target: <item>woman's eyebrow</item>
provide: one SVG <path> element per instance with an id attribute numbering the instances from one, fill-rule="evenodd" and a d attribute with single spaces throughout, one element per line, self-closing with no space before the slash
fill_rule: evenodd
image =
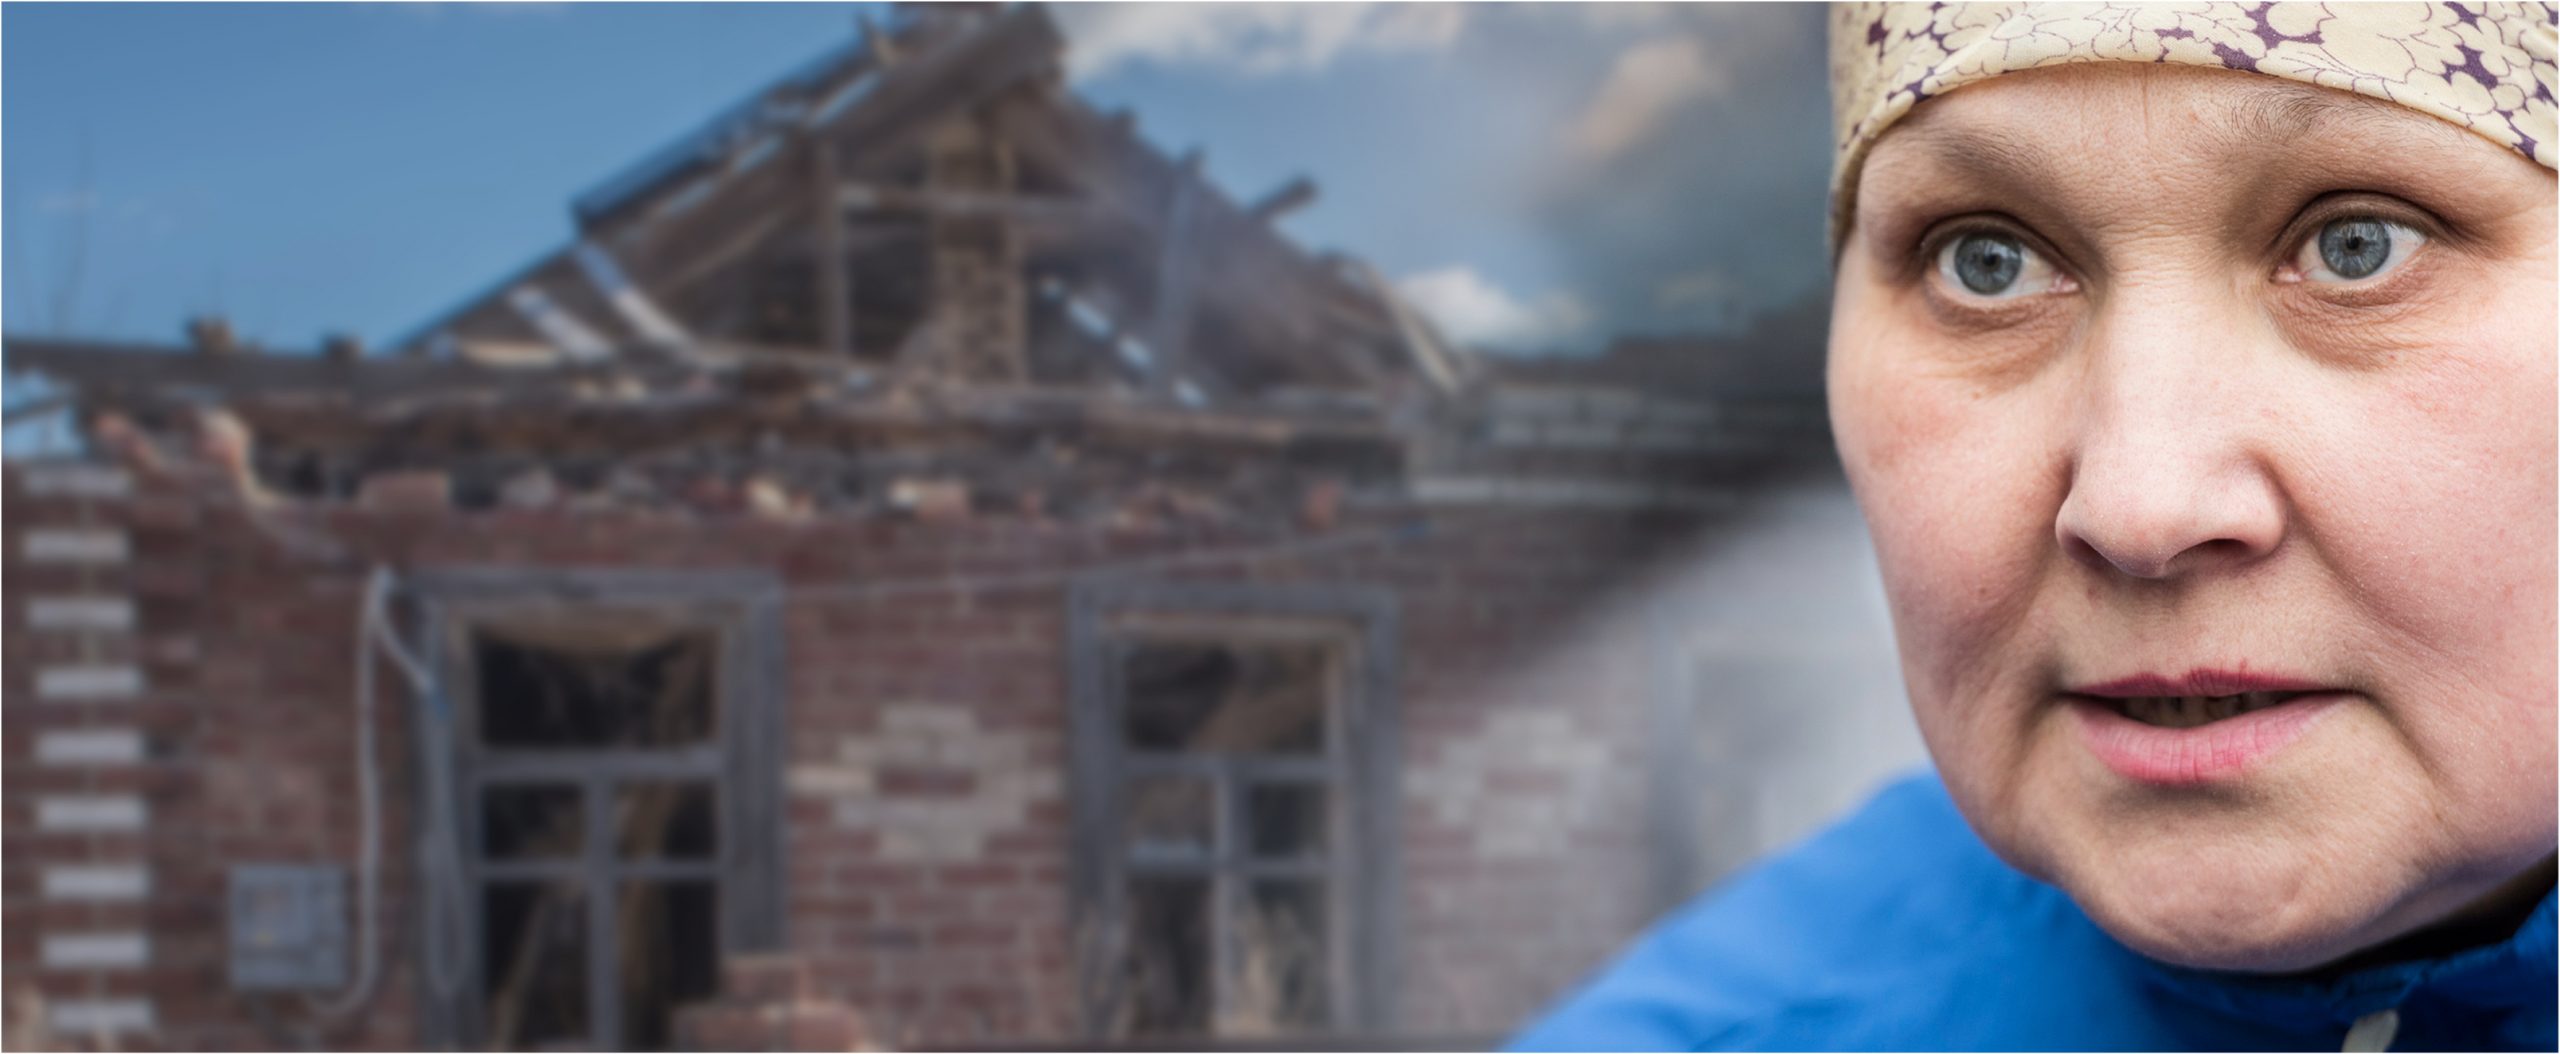
<path id="1" fill-rule="evenodd" d="M 2466 134 L 2447 123 L 2377 99 L 2290 81 L 2263 80 L 2237 86 L 2244 94 L 2225 111 L 2199 114 L 2208 133 L 2222 140 L 2218 145 L 2231 151 L 2253 146 L 2287 146 L 2311 136 L 2347 131 L 2375 137 L 2412 136 L 2433 137 L 2445 142 L 2460 142 Z"/>

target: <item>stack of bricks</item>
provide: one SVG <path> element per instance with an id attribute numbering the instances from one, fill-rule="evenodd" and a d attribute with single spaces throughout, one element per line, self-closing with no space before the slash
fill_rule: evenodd
<path id="1" fill-rule="evenodd" d="M 19 487 L 10 521 L 16 537 L 11 591 L 22 643 L 9 658 L 34 674 L 11 682 L 8 765 L 12 813 L 11 974 L 34 979 L 47 1031 L 67 1042 L 128 1045 L 156 1030 L 155 1008 L 143 980 L 153 958 L 144 905 L 150 894 L 151 750 L 141 714 L 153 688 L 143 662 L 130 572 L 134 545 L 122 524 L 134 484 L 120 469 L 82 463 L 47 463 L 14 471 Z M 23 933 L 33 938 L 34 962 L 26 961 Z M 18 884 L 31 871 L 35 889 Z"/>
<path id="2" fill-rule="evenodd" d="M 723 995 L 712 1001 L 685 1007 L 677 1011 L 674 1026 L 678 1049 L 704 1051 L 849 1051 L 868 1048 L 861 1017 L 849 1006 L 816 998 L 807 962 L 794 954 L 729 954 L 722 967 Z"/>

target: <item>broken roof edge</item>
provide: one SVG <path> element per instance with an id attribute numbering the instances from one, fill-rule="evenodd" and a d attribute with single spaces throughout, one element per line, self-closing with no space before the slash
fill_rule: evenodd
<path id="1" fill-rule="evenodd" d="M 710 143 L 729 141 L 720 137 L 752 124 L 767 112 L 777 95 L 851 77 L 825 100 L 816 100 L 832 122 L 861 102 L 867 91 L 837 106 L 837 98 L 859 83 L 875 82 L 883 68 L 872 64 L 873 31 L 866 20 L 849 41 L 826 50 L 718 112 L 714 117 L 571 199 L 572 230 L 567 240 L 402 333 L 385 345 L 395 353 L 418 353 L 443 330 L 574 251 L 599 224 L 682 179 L 706 161 L 718 160 L 703 154 Z M 1006 15 L 1024 9 L 1045 25 L 1048 17 L 1034 5 L 1007 5 Z M 916 27 L 914 21 L 902 21 L 890 35 L 899 36 Z"/>
<path id="2" fill-rule="evenodd" d="M 430 350 L 426 345 L 440 333 L 474 310 L 503 296 L 508 290 L 523 283 L 573 250 L 577 243 L 574 239 L 540 253 L 527 263 L 506 273 L 501 279 L 476 289 L 470 295 L 408 330 L 384 346 L 391 355 L 423 353 Z"/>

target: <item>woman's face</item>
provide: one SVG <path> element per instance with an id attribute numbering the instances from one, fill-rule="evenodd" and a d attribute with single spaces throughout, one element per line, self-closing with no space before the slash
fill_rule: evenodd
<path id="1" fill-rule="evenodd" d="M 2165 65 L 2089 64 L 2002 76 L 1922 104 L 1869 154 L 1836 284 L 1828 379 L 1838 444 L 1878 546 L 1916 716 L 1951 792 L 1988 843 L 2015 866 L 2061 885 L 2108 931 L 2154 958 L 2260 972 L 2309 968 L 2446 918 L 2535 866 L 2555 849 L 2555 348 L 2554 176 L 2546 169 L 2442 121 L 2376 101 L 2249 74 Z"/>

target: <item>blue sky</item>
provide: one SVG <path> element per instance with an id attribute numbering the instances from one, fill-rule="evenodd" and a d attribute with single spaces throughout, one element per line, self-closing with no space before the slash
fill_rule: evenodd
<path id="1" fill-rule="evenodd" d="M 17 5 L 0 8 L 0 181 L 5 181 L 7 256 L 0 269 L 0 320 L 8 330 L 174 340 L 186 315 L 218 311 L 267 346 L 306 347 L 333 330 L 384 343 L 568 237 L 570 198 L 854 32 L 855 7 L 835 4 Z M 1319 203 L 1287 221 L 1300 242 L 1367 257 L 1463 340 L 1519 352 L 1590 350 L 1617 333 L 1713 330 L 1820 293 L 1824 142 L 1819 12 L 1761 5 L 1516 7 L 1351 5 L 1079 6 L 1054 9 L 1073 43 L 1076 87 L 1099 106 L 1133 108 L 1143 135 L 1169 150 L 1205 149 L 1213 178 L 1244 199 L 1305 173 L 1322 187 Z"/>

